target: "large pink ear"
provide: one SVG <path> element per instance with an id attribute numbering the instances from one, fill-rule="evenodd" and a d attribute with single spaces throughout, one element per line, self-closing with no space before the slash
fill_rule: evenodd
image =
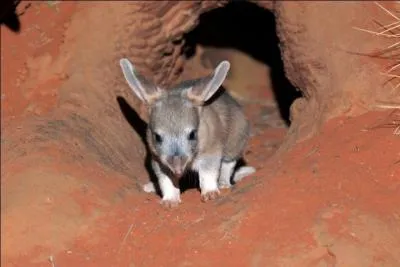
<path id="1" fill-rule="evenodd" d="M 187 94 L 187 98 L 196 103 L 203 103 L 210 99 L 217 91 L 220 87 L 224 81 L 230 68 L 230 63 L 226 60 L 219 63 L 219 64 L 211 75 L 198 80 L 193 86 L 194 87 L 189 88 Z"/>
<path id="2" fill-rule="evenodd" d="M 144 102 L 149 105 L 150 105 L 160 98 L 163 95 L 164 91 L 148 80 L 137 72 L 135 70 L 133 66 L 129 60 L 123 57 L 120 61 L 120 65 L 122 69 L 125 78 L 127 82 L 130 87 L 140 100 Z"/>

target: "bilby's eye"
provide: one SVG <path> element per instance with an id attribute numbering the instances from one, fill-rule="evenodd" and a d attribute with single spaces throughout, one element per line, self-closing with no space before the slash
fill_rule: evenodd
<path id="1" fill-rule="evenodd" d="M 192 130 L 189 134 L 188 136 L 188 140 L 193 141 L 197 140 L 197 132 L 196 130 Z"/>
<path id="2" fill-rule="evenodd" d="M 157 143 L 162 143 L 162 138 L 160 134 L 156 133 L 154 133 L 154 138 Z"/>

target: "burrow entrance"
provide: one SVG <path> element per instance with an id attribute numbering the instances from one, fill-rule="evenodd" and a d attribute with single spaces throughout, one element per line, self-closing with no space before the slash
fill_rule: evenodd
<path id="1" fill-rule="evenodd" d="M 184 72 L 182 76 L 188 78 L 199 69 L 215 67 L 221 61 L 227 58 L 231 63 L 231 69 L 224 86 L 244 107 L 251 121 L 253 135 L 263 134 L 270 139 L 263 144 L 270 155 L 277 149 L 287 130 L 290 125 L 290 106 L 295 99 L 302 96 L 301 92 L 296 89 L 285 76 L 279 45 L 274 14 L 270 11 L 250 2 L 233 2 L 224 6 L 204 13 L 200 16 L 198 25 L 184 36 L 185 42 L 183 52 L 187 62 Z"/>

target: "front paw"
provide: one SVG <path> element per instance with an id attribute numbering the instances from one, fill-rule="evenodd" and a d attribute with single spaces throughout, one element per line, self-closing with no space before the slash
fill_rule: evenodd
<path id="1" fill-rule="evenodd" d="M 160 202 L 160 204 L 166 208 L 174 208 L 178 206 L 181 202 L 180 195 L 172 197 L 167 197 L 163 198 Z"/>
<path id="2" fill-rule="evenodd" d="M 220 194 L 219 190 L 217 189 L 218 190 L 209 191 L 201 194 L 201 200 L 204 202 L 206 202 L 210 200 L 214 200 L 218 198 Z"/>

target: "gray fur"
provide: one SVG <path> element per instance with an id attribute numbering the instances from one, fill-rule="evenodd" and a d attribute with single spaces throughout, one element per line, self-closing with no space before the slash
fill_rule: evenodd
<path id="1" fill-rule="evenodd" d="M 219 177 L 221 162 L 235 162 L 241 157 L 249 137 L 249 124 L 240 106 L 228 92 L 218 90 L 224 81 L 229 70 L 230 65 L 228 61 L 222 61 L 211 75 L 199 79 L 185 81 L 168 90 L 164 90 L 151 83 L 137 73 L 128 59 L 121 59 L 120 64 L 127 82 L 136 95 L 149 107 L 149 118 L 147 134 L 147 140 L 152 156 L 157 166 L 158 178 L 168 176 L 175 184 L 187 169 L 198 169 L 203 200 L 211 199 L 219 193 L 216 183 Z M 163 203 L 172 206 L 178 204 L 178 196 L 174 199 L 170 198 L 163 198 Z M 171 188 L 165 188 L 166 192 Z"/>

